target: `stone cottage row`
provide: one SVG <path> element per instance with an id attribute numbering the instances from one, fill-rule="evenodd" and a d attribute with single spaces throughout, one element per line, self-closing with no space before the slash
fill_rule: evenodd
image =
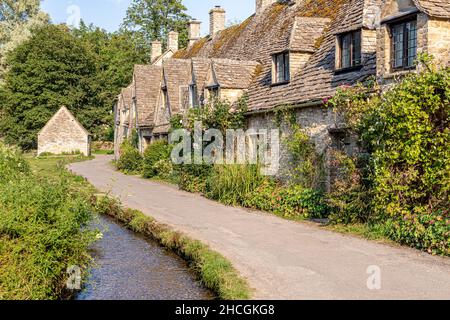
<path id="1" fill-rule="evenodd" d="M 256 13 L 240 24 L 225 29 L 226 11 L 219 6 L 210 10 L 210 35 L 200 38 L 200 22 L 195 20 L 189 23 L 189 47 L 179 50 L 178 45 L 178 33 L 170 32 L 168 39 L 167 50 L 162 53 L 162 44 L 158 41 L 152 42 L 152 64 L 135 66 L 133 80 L 129 87 L 123 89 L 117 100 L 115 111 L 116 117 L 115 145 L 117 156 L 120 145 L 135 129 L 139 138 L 139 147 L 142 152 L 155 139 L 168 136 L 170 116 L 183 114 L 191 108 L 198 108 L 215 98 L 224 99 L 232 103 L 246 93 L 248 100 L 247 126 L 252 129 L 267 129 L 274 126 L 274 111 L 277 107 L 289 105 L 295 113 L 297 121 L 310 135 L 320 152 L 326 152 L 331 147 L 352 151 L 352 142 L 332 111 L 324 107 L 324 100 L 333 95 L 341 85 L 351 85 L 376 77 L 381 83 L 388 83 L 406 73 L 416 71 L 415 60 L 419 52 L 426 52 L 433 55 L 440 64 L 448 65 L 450 61 L 450 0 L 302 0 L 292 1 L 256 0 Z"/>

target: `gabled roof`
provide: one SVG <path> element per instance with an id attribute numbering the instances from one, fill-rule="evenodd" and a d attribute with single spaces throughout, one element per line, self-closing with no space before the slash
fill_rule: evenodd
<path id="1" fill-rule="evenodd" d="M 348 3 L 343 5 L 339 8 L 335 8 L 337 15 L 329 27 L 317 52 L 313 54 L 305 68 L 296 76 L 292 79 L 289 85 L 277 88 L 275 86 L 267 96 L 268 100 L 264 103 L 253 106 L 253 110 L 272 108 L 284 104 L 302 104 L 316 101 L 320 103 L 325 99 L 333 95 L 339 86 L 354 84 L 375 75 L 376 71 L 376 66 L 375 51 L 368 54 L 364 55 L 365 62 L 361 69 L 354 72 L 339 73 L 335 73 L 335 35 L 343 30 L 346 30 L 360 24 L 364 19 L 364 13 L 360 8 L 368 7 L 368 4 L 376 4 L 378 0 L 353 0 Z M 354 12 L 359 12 L 359 17 L 355 16 Z"/>
<path id="2" fill-rule="evenodd" d="M 151 63 L 152 65 L 161 66 L 165 60 L 170 59 L 175 53 L 176 52 L 171 49 L 167 49 L 162 55 L 157 58 Z"/>
<path id="3" fill-rule="evenodd" d="M 171 111 L 172 114 L 176 114 L 182 111 L 183 105 L 183 99 L 187 99 L 186 93 L 187 95 L 188 85 L 191 81 L 191 61 L 183 59 L 169 59 L 164 62 L 163 67 L 163 83 L 166 87 Z M 161 87 L 157 90 L 160 91 Z"/>
<path id="4" fill-rule="evenodd" d="M 119 111 L 121 111 L 125 109 L 130 109 L 132 105 L 132 103 L 133 83 L 126 88 L 123 88 L 119 97 Z M 129 124 L 131 119 L 127 118 L 124 122 L 125 124 Z"/>
<path id="5" fill-rule="evenodd" d="M 137 110 L 137 125 L 140 127 L 151 127 L 154 123 L 154 114 L 158 100 L 161 83 L 161 67 L 153 65 L 136 65 L 134 69 L 133 86 L 134 96 L 132 97 L 136 100 Z"/>
<path id="6" fill-rule="evenodd" d="M 211 68 L 214 75 L 215 80 L 220 87 L 226 89 L 248 89 L 251 83 L 260 64 L 256 62 L 252 61 L 244 61 L 225 59 L 211 59 Z"/>
<path id="7" fill-rule="evenodd" d="M 300 17 L 295 17 L 294 25 L 292 31 L 290 43 L 290 50 L 294 51 L 309 52 L 315 52 L 317 49 L 316 44 L 318 40 L 322 35 L 326 26 L 330 23 L 330 19 L 326 18 Z"/>
<path id="8" fill-rule="evenodd" d="M 324 34 L 320 35 L 312 28 L 308 28 L 310 34 L 302 35 L 293 35 L 293 31 L 302 32 L 301 28 L 295 28 L 295 24 L 302 25 L 308 25 L 314 19 L 319 22 L 318 29 L 328 32 L 327 18 L 333 22 L 337 16 L 342 19 L 346 16 L 342 14 L 341 8 L 353 1 L 358 1 L 352 9 L 356 9 L 365 2 L 361 0 L 306 0 L 294 2 L 279 2 L 270 6 L 261 14 L 251 16 L 241 24 L 222 31 L 213 38 L 207 37 L 200 40 L 189 48 L 176 53 L 174 57 L 185 58 L 195 57 L 214 58 L 225 58 L 235 60 L 252 61 L 259 62 L 261 65 L 249 89 L 249 110 L 264 109 L 274 107 L 273 101 L 279 101 L 273 97 L 283 94 L 287 86 L 277 87 L 272 87 L 272 55 L 293 48 L 312 52 L 323 46 Z M 305 38 L 309 38 L 304 44 L 300 42 Z M 329 86 L 327 82 L 319 84 L 323 86 Z M 289 91 L 289 95 L 294 94 Z"/>
<path id="9" fill-rule="evenodd" d="M 81 132 L 86 135 L 89 136 L 90 134 L 76 118 L 65 106 L 62 106 L 52 117 L 43 128 L 39 131 L 38 135 L 40 135 L 50 128 L 52 124 L 56 122 L 64 115 L 70 118 L 72 123 L 73 123 L 75 128 L 76 128 Z"/>
<path id="10" fill-rule="evenodd" d="M 450 19 L 450 1 L 448 0 L 413 0 L 418 9 L 430 16 L 439 18 Z"/>
<path id="11" fill-rule="evenodd" d="M 200 98 L 203 94 L 203 91 L 205 84 L 209 68 L 211 63 L 210 59 L 206 58 L 193 58 L 191 59 L 192 65 L 192 79 L 193 83 L 195 83 L 197 87 L 197 94 Z"/>

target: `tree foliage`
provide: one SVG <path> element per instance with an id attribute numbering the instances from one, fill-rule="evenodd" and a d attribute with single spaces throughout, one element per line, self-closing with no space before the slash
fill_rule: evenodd
<path id="1" fill-rule="evenodd" d="M 21 45 L 14 50 L 7 60 L 10 69 L 5 77 L 6 82 L 0 94 L 5 115 L 0 121 L 0 129 L 5 135 L 7 143 L 16 144 L 26 149 L 36 148 L 36 137 L 38 132 L 58 109 L 61 105 L 69 107 L 88 130 L 92 129 L 92 111 L 95 106 L 95 94 L 92 87 L 92 79 L 95 74 L 95 66 L 94 57 L 80 41 L 72 36 L 67 28 L 60 26 L 46 26 L 37 31 L 30 40 Z"/>
<path id="2" fill-rule="evenodd" d="M 147 47 L 154 40 L 160 40 L 166 46 L 168 32 L 176 30 L 179 34 L 179 41 L 180 47 L 186 46 L 188 41 L 187 27 L 187 23 L 190 18 L 186 13 L 186 9 L 181 0 L 133 0 L 127 11 L 126 18 L 124 19 L 123 28 L 126 30 L 131 30 L 137 32 L 143 45 Z"/>
<path id="3" fill-rule="evenodd" d="M 113 102 L 120 89 L 131 81 L 134 64 L 145 62 L 148 56 L 145 51 L 135 46 L 135 39 L 127 34 L 121 33 L 110 34 L 101 29 L 82 23 L 79 29 L 71 30 L 64 26 L 50 25 L 37 29 L 29 40 L 20 45 L 8 55 L 7 63 L 10 69 L 5 76 L 5 84 L 0 90 L 0 96 L 3 102 L 0 111 L 3 115 L 0 121 L 0 133 L 6 137 L 8 143 L 16 144 L 26 149 L 36 148 L 37 133 L 57 110 L 62 105 L 66 105 L 93 136 L 97 139 L 106 139 L 112 127 L 112 111 Z"/>
<path id="4" fill-rule="evenodd" d="M 21 43 L 25 41 L 31 36 L 32 30 L 44 25 L 48 23 L 48 15 L 40 11 L 40 0 L 0 0 L 0 82 L 2 79 L 2 75 L 6 69 L 5 59 L 6 55 Z"/>

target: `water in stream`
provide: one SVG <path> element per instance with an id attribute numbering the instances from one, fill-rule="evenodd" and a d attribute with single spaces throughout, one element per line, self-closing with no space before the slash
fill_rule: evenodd
<path id="1" fill-rule="evenodd" d="M 156 243 L 148 240 L 123 227 L 110 218 L 100 217 L 101 229 L 105 229 L 103 239 L 97 242 L 93 247 L 95 266 L 91 272 L 91 276 L 83 291 L 77 296 L 77 300 L 202 300 L 215 298 L 211 292 L 207 290 L 196 280 L 195 276 L 188 268 L 187 263 L 177 256 L 164 250 Z"/>

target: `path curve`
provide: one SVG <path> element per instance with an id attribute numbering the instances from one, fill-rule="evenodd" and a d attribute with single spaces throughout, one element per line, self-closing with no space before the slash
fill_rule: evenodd
<path id="1" fill-rule="evenodd" d="M 327 231 L 312 225 L 284 220 L 275 216 L 222 205 L 199 196 L 181 191 L 172 186 L 158 183 L 132 176 L 127 176 L 115 171 L 110 162 L 113 159 L 109 156 L 97 156 L 94 160 L 71 164 L 68 169 L 86 178 L 98 189 L 118 197 L 126 207 L 137 209 L 207 244 L 228 258 L 255 289 L 254 298 L 259 299 L 450 299 L 450 259 L 431 256 L 413 249 L 395 247 Z M 381 273 L 381 289 L 369 290 L 367 284 L 370 277 L 368 269 L 377 271 L 377 267 Z"/>

